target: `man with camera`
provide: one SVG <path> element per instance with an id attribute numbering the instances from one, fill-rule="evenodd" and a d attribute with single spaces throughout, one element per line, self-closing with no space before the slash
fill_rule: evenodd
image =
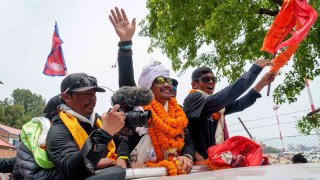
<path id="1" fill-rule="evenodd" d="M 96 92 L 105 92 L 105 90 L 98 86 L 96 78 L 83 73 L 74 73 L 65 77 L 61 84 L 61 95 L 62 103 L 60 107 L 61 112 L 52 118 L 52 124 L 47 136 L 47 144 L 46 149 L 50 159 L 55 165 L 57 169 L 63 173 L 68 179 L 83 179 L 93 174 L 95 170 L 107 167 L 107 166 L 116 164 L 117 155 L 115 153 L 115 146 L 113 139 L 118 137 L 114 135 L 124 126 L 125 120 L 125 116 L 123 112 L 118 112 L 119 105 L 115 105 L 110 111 L 109 113 L 104 113 L 101 117 L 93 112 L 96 104 Z"/>
<path id="2" fill-rule="evenodd" d="M 152 90 L 154 97 L 150 105 L 144 106 L 144 110 L 150 110 L 152 113 L 152 117 L 149 123 L 149 128 L 143 133 L 140 132 L 144 130 L 140 129 L 132 135 L 128 137 L 128 144 L 130 153 L 133 149 L 135 153 L 131 153 L 131 157 L 135 156 L 132 163 L 132 167 L 144 167 L 145 165 L 155 167 L 158 166 L 166 166 L 170 175 L 190 173 L 193 163 L 194 149 L 191 138 L 186 128 L 188 121 L 183 111 L 175 99 L 171 97 L 172 91 L 172 79 L 168 77 L 170 74 L 168 69 L 161 65 L 156 63 L 153 63 L 144 68 L 139 79 L 139 87 L 144 87 Z M 116 32 L 120 39 L 118 55 L 119 73 L 119 86 L 136 86 L 134 79 L 132 60 L 132 52 L 131 48 L 132 44 L 131 40 L 135 31 L 135 20 L 134 18 L 130 24 L 124 10 L 116 8 L 110 12 L 109 18 L 114 27 Z M 144 134 L 140 138 L 138 133 Z M 176 161 L 178 164 L 177 169 L 176 166 Z"/>

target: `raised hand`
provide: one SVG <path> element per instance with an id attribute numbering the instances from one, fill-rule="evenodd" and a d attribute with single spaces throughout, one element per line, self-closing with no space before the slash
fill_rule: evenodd
<path id="1" fill-rule="evenodd" d="M 121 10 L 121 14 L 117 7 L 115 7 L 115 10 L 111 10 L 111 15 L 109 15 L 109 18 L 114 27 L 114 28 L 120 39 L 120 42 L 125 41 L 130 41 L 132 38 L 135 32 L 136 24 L 136 20 L 134 17 L 132 20 L 131 25 L 124 10 L 122 8 Z"/>
<path id="2" fill-rule="evenodd" d="M 254 87 L 253 89 L 258 92 L 260 92 L 265 86 L 274 81 L 275 77 L 276 74 L 271 72 L 266 72 L 268 73 L 265 73 L 261 79 L 259 81 Z"/>
<path id="3" fill-rule="evenodd" d="M 259 59 L 255 61 L 255 64 L 262 68 L 266 67 L 264 66 L 269 66 L 273 64 L 268 60 L 264 59 Z"/>

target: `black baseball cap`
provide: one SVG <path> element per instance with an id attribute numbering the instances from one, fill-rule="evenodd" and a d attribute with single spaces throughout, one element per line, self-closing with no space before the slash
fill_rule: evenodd
<path id="1" fill-rule="evenodd" d="M 48 101 L 46 106 L 44 110 L 43 109 L 43 113 L 48 114 L 52 112 L 52 111 L 56 111 L 57 107 L 61 105 L 61 103 L 62 103 L 60 94 L 57 95 L 53 97 Z"/>
<path id="2" fill-rule="evenodd" d="M 172 78 L 172 86 L 177 86 L 178 85 L 178 81 L 177 80 Z"/>
<path id="3" fill-rule="evenodd" d="M 210 68 L 203 66 L 204 67 L 200 67 L 194 70 L 192 74 L 192 81 L 196 81 L 205 74 L 210 73 L 214 74 L 213 73 L 212 70 Z"/>
<path id="4" fill-rule="evenodd" d="M 61 92 L 74 91 L 78 92 L 85 91 L 91 89 L 95 89 L 96 92 L 105 92 L 105 89 L 102 88 L 98 86 L 97 80 L 95 77 L 87 75 L 88 74 L 82 73 L 74 73 L 67 76 L 62 80 L 61 85 Z"/>

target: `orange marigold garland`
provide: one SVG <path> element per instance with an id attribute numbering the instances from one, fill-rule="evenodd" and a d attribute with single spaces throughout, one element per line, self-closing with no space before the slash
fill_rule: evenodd
<path id="1" fill-rule="evenodd" d="M 178 171 L 179 161 L 177 160 L 173 160 L 173 158 L 170 159 L 172 160 L 164 160 L 157 163 L 153 162 L 146 162 L 146 165 L 149 167 L 165 167 L 167 170 L 168 175 L 171 176 L 175 176 L 183 174 L 186 174 L 186 172 L 183 172 L 180 168 Z"/>
<path id="2" fill-rule="evenodd" d="M 225 166 L 217 166 L 211 163 L 210 159 L 209 158 L 204 161 L 197 161 L 193 164 L 196 165 L 206 165 L 212 170 L 227 169 L 232 167 L 227 165 Z"/>
<path id="3" fill-rule="evenodd" d="M 188 121 L 185 114 L 181 108 L 178 104 L 175 98 L 171 98 L 168 102 L 168 112 L 164 109 L 163 105 L 155 100 L 152 101 L 150 105 L 144 106 L 144 110 L 151 110 L 152 114 L 152 120 L 149 121 L 150 126 L 148 130 L 157 158 L 157 162 L 164 160 L 163 151 L 167 151 L 170 149 L 175 149 L 179 152 L 181 151 L 184 145 L 184 129 L 187 125 Z"/>

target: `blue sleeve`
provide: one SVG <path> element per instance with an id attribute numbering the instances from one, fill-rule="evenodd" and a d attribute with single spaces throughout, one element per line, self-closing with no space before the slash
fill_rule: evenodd
<path id="1" fill-rule="evenodd" d="M 256 99 L 261 97 L 261 94 L 258 92 L 252 89 L 246 94 L 246 95 L 237 100 L 233 103 L 229 105 L 226 106 L 224 115 L 231 114 L 237 112 L 242 111 L 248 107 L 255 103 Z"/>
<path id="2" fill-rule="evenodd" d="M 204 110 L 206 114 L 211 114 L 220 110 L 230 104 L 234 103 L 234 101 L 246 91 L 253 83 L 262 70 L 262 68 L 255 64 L 253 64 L 249 71 L 244 74 L 238 79 L 233 83 L 220 91 L 213 95 L 209 95 L 206 99 L 206 102 L 204 106 Z"/>

